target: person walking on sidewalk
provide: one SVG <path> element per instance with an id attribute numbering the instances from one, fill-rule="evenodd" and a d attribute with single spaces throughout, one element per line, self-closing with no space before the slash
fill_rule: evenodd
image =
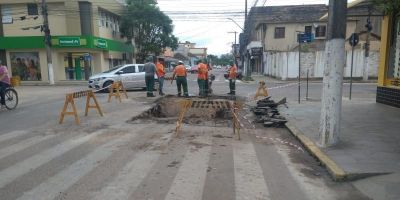
<path id="1" fill-rule="evenodd" d="M 175 68 L 173 74 L 172 80 L 171 81 L 171 85 L 176 76 L 176 81 L 178 93 L 179 98 L 180 97 L 182 93 L 181 90 L 183 86 L 184 96 L 187 97 L 189 96 L 188 92 L 187 83 L 187 72 L 185 66 L 184 66 L 182 61 L 179 61 L 177 66 Z"/>
<path id="2" fill-rule="evenodd" d="M 206 96 L 206 90 L 205 92 L 206 87 L 207 71 L 208 73 L 207 66 L 203 63 L 204 62 L 198 61 L 198 80 L 197 80 L 199 88 L 199 96 L 202 97 Z"/>
<path id="3" fill-rule="evenodd" d="M 7 67 L 3 65 L 2 66 L 2 62 L 0 59 L 0 99 L 1 97 L 0 102 L 1 105 L 0 109 L 4 109 L 5 107 L 5 92 L 6 88 L 10 86 L 10 80 Z"/>
<path id="4" fill-rule="evenodd" d="M 158 58 L 158 60 L 156 64 L 156 70 L 158 71 L 156 71 L 159 83 L 159 95 L 164 96 L 162 95 L 166 95 L 163 92 L 163 87 L 165 75 L 165 70 L 163 65 L 162 62 L 161 64 L 162 60 L 161 58 Z"/>
<path id="5" fill-rule="evenodd" d="M 154 90 L 154 86 L 155 78 L 154 78 L 156 71 L 156 67 L 154 63 L 153 64 L 153 59 L 152 57 L 148 57 L 146 60 L 146 63 L 144 64 L 145 78 L 146 87 L 147 93 L 147 97 L 154 97 L 153 90 Z"/>
<path id="6" fill-rule="evenodd" d="M 230 92 L 226 94 L 232 95 L 235 95 L 235 85 L 237 73 L 237 69 L 236 65 L 232 62 L 231 61 L 231 65 L 229 69 L 228 80 L 229 78 L 229 86 Z"/>

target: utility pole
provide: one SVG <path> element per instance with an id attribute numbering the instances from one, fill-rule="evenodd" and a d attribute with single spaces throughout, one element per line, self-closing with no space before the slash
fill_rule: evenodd
<path id="1" fill-rule="evenodd" d="M 347 0 L 329 0 L 328 23 L 328 30 L 325 54 L 325 61 L 326 65 L 324 70 L 323 85 L 321 108 L 321 112 L 319 132 L 319 145 L 326 147 L 336 144 L 339 140 L 341 116 L 342 100 L 343 77 L 343 73 L 345 65 L 345 42 L 346 26 Z"/>
<path id="2" fill-rule="evenodd" d="M 48 16 L 46 0 L 42 0 L 42 13 L 44 21 L 43 22 L 43 28 L 45 35 L 44 40 L 46 49 L 47 59 L 48 69 L 49 83 L 50 85 L 54 85 L 54 72 L 52 63 L 51 46 L 51 38 L 48 20 Z"/>
<path id="3" fill-rule="evenodd" d="M 368 14 L 367 23 L 365 26 L 367 30 L 365 46 L 364 47 L 364 54 L 363 71 L 363 81 L 367 81 L 368 79 L 369 60 L 370 42 L 370 38 L 372 27 L 370 18 L 371 16 L 371 8 L 369 5 L 368 10 Z"/>

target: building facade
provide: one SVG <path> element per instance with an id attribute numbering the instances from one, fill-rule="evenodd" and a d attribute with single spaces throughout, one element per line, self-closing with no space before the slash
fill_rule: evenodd
<path id="1" fill-rule="evenodd" d="M 391 15 L 385 16 L 382 22 L 382 31 L 381 56 L 382 58 L 380 62 L 378 79 L 377 94 L 376 101 L 380 103 L 391 105 L 393 106 L 400 107 L 400 13 L 395 13 Z"/>
<path id="2" fill-rule="evenodd" d="M 124 3 L 114 0 L 91 0 L 85 1 L 71 0 L 67 1 L 61 0 L 47 0 L 47 7 L 49 23 L 49 28 L 51 32 L 51 54 L 55 81 L 76 80 L 87 80 L 91 75 L 128 62 L 132 62 L 133 45 L 127 43 L 119 32 L 120 15 L 124 8 Z M 43 28 L 42 5 L 30 0 L 1 0 L 0 5 L 2 20 L 0 27 L 0 59 L 5 60 L 13 76 L 19 78 L 24 82 L 48 82 L 49 78 L 44 38 Z"/>

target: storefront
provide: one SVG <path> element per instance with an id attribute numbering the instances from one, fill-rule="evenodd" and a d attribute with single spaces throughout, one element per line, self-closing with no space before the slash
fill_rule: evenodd
<path id="1" fill-rule="evenodd" d="M 378 82 L 377 93 L 377 102 L 390 105 L 397 107 L 400 107 L 400 13 L 397 13 L 392 16 L 385 16 L 382 23 L 382 35 L 381 58 L 386 58 L 381 60 L 379 68 Z"/>
<path id="2" fill-rule="evenodd" d="M 104 71 L 117 65 L 128 63 L 133 51 L 133 47 L 122 42 L 91 36 L 56 36 L 52 38 L 52 57 L 55 81 L 74 80 L 87 80 L 92 75 Z M 43 37 L 39 36 L 34 36 L 30 37 L 0 37 L 0 49 L 5 49 L 7 64 L 11 69 L 12 76 L 17 77 L 26 82 L 48 82 L 47 56 L 44 46 Z"/>

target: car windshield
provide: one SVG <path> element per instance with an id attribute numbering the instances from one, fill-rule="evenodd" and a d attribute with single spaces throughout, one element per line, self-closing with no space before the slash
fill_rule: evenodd
<path id="1" fill-rule="evenodd" d="M 109 73 L 114 71 L 123 66 L 121 65 L 119 65 L 115 67 L 101 73 Z"/>

